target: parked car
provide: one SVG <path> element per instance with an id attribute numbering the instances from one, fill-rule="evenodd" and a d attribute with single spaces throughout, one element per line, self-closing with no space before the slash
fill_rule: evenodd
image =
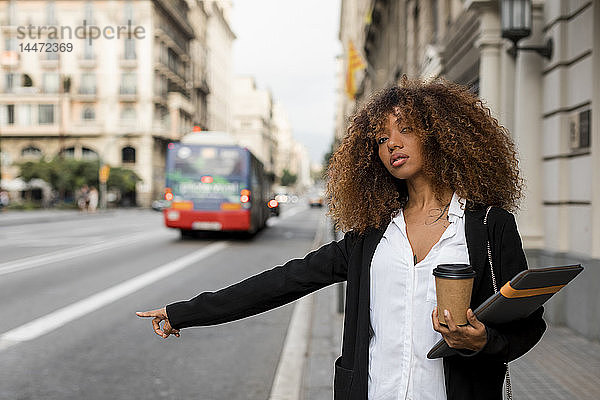
<path id="1" fill-rule="evenodd" d="M 323 207 L 324 203 L 324 193 L 320 192 L 316 193 L 309 194 L 308 198 L 308 202 L 311 208 L 314 207 Z"/>
<path id="2" fill-rule="evenodd" d="M 157 211 L 161 211 L 164 209 L 168 208 L 170 204 L 170 201 L 164 200 L 156 200 L 154 201 L 153 201 L 151 206 L 153 210 Z"/>

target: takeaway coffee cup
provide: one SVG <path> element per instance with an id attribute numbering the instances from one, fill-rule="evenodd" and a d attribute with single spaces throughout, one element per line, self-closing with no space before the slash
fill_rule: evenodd
<path id="1" fill-rule="evenodd" d="M 441 325 L 447 325 L 443 313 L 446 308 L 451 314 L 453 319 L 457 325 L 467 325 L 466 312 L 469 307 L 475 272 L 471 266 L 467 264 L 440 264 L 432 271 L 435 277 L 437 301 L 438 313 L 438 319 Z"/>

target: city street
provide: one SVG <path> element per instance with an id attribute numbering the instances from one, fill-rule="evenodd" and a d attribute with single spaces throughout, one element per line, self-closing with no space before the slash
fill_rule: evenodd
<path id="1" fill-rule="evenodd" d="M 248 319 L 218 326 L 183 330 L 180 338 L 161 339 L 152 332 L 150 321 L 135 317 L 135 311 L 154 309 L 173 301 L 190 298 L 202 291 L 216 290 L 309 251 L 317 228 L 323 219 L 323 212 L 297 203 L 284 209 L 280 218 L 271 218 L 268 227 L 249 240 L 232 237 L 214 237 L 181 240 L 178 232 L 163 228 L 162 213 L 140 210 L 118 211 L 60 221 L 3 226 L 0 231 L 0 301 L 3 316 L 0 331 L 0 399 L 189 399 L 265 399 L 269 395 L 293 308 L 293 304 Z"/>

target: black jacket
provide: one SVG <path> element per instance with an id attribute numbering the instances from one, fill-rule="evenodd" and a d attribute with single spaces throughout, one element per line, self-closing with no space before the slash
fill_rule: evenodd
<path id="1" fill-rule="evenodd" d="M 342 240 L 329 243 L 299 259 L 295 259 L 216 292 L 205 292 L 188 301 L 174 303 L 167 306 L 167 314 L 173 327 L 179 329 L 187 327 L 221 324 L 253 315 L 281 306 L 336 282 L 347 281 L 342 353 L 335 363 L 334 396 L 335 400 L 366 400 L 368 391 L 368 352 L 370 336 L 369 292 L 371 260 L 384 231 L 379 229 L 372 229 L 361 235 L 351 232 L 346 233 Z M 444 358 L 445 381 L 448 400 L 501 399 L 504 374 L 504 362 L 513 360 L 527 352 L 539 341 L 546 327 L 541 307 L 524 321 L 487 327 L 487 345 L 477 353 L 457 355 Z M 520 238 L 513 215 L 499 208 L 492 208 L 489 214 L 487 232 L 483 222 L 485 208 L 465 211 L 465 231 L 470 260 L 477 274 L 474 281 L 471 305 L 474 309 L 494 293 L 487 259 L 486 240 L 489 236 L 496 277 L 499 287 L 527 266 Z"/>

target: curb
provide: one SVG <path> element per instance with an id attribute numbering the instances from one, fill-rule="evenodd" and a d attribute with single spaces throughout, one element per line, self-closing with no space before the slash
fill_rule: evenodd
<path id="1" fill-rule="evenodd" d="M 274 379 L 270 395 L 268 400 L 299 400 L 303 398 L 304 375 L 306 369 L 311 337 L 312 325 L 314 306 L 314 294 L 310 294 L 298 300 L 295 305 L 284 343 L 284 345 Z M 324 231 L 327 225 L 325 216 L 323 215 L 320 222 L 312 244 L 312 249 L 316 249 L 323 244 L 325 236 Z"/>

